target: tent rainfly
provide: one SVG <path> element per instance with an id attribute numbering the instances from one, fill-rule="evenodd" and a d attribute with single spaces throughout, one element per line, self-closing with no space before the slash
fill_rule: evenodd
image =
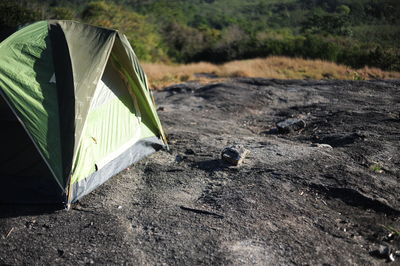
<path id="1" fill-rule="evenodd" d="M 117 31 L 88 25 L 72 21 L 53 21 L 36 22 L 19 30 L 0 44 L 0 122 L 1 126 L 0 179 L 0 202 L 17 203 L 62 203 L 67 206 L 79 199 L 131 164 L 167 145 L 165 138 L 156 110 L 152 94 L 148 87 L 147 80 L 135 54 L 125 36 Z"/>

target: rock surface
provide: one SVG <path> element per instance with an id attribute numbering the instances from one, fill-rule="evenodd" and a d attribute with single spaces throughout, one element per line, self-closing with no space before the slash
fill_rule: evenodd
<path id="1" fill-rule="evenodd" d="M 0 206 L 0 264 L 20 265 L 24 264 L 81 265 L 85 264 L 218 265 L 222 264 L 237 265 L 257 264 L 262 265 L 386 265 L 386 260 L 370 253 L 380 245 L 389 245 L 396 250 L 400 249 L 399 238 L 387 238 L 389 228 L 400 229 L 400 200 L 400 121 L 396 114 L 400 108 L 400 81 L 288 81 L 245 78 L 203 86 L 191 83 L 183 84 L 155 93 L 156 103 L 163 108 L 159 113 L 170 143 L 171 152 L 161 151 L 133 166 L 115 177 L 73 206 L 70 211 L 52 210 L 47 206 Z M 250 150 L 247 162 L 240 167 L 228 167 L 220 161 L 221 149 L 234 144 L 241 145 Z M 294 134 L 278 134 L 270 130 L 278 122 L 290 117 L 306 117 L 307 128 Z M 384 169 L 383 173 L 377 173 L 369 168 L 374 162 Z M 329 144 L 333 149 L 311 147 L 312 143 Z"/>

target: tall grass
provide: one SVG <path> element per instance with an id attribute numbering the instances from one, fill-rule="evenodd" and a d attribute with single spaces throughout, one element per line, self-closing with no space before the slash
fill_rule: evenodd
<path id="1" fill-rule="evenodd" d="M 223 79 L 235 77 L 256 77 L 282 79 L 331 79 L 354 80 L 381 79 L 400 79 L 400 72 L 389 72 L 374 68 L 365 67 L 361 69 L 353 69 L 346 66 L 320 60 L 309 60 L 297 58 L 293 58 L 273 56 L 273 57 L 233 61 L 219 65 L 204 62 L 188 64 L 173 65 L 169 65 L 157 63 L 144 63 L 143 66 L 153 88 L 158 89 L 176 83 L 190 81 L 196 81 L 206 83 L 214 81 L 216 76 L 219 79 Z"/>

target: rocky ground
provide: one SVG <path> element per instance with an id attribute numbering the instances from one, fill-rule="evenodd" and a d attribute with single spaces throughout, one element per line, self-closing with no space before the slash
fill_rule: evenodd
<path id="1" fill-rule="evenodd" d="M 0 206 L 0 264 L 61 264 L 69 265 L 92 264 L 144 264 L 191 265 L 195 264 L 266 265 L 381 265 L 390 261 L 390 256 L 395 259 L 394 265 L 400 261 L 394 252 L 400 249 L 400 81 L 289 81 L 242 78 L 206 86 L 192 83 L 173 86 L 155 94 L 160 116 L 169 139 L 170 151 L 161 151 L 124 171 L 84 198 L 69 211 L 53 210 L 43 206 Z M 238 145 L 250 151 L 240 166 L 231 166 L 221 161 L 221 150 L 230 145 Z M 299 119 L 301 123 L 287 132 L 276 129 L 276 123 L 291 118 Z"/>

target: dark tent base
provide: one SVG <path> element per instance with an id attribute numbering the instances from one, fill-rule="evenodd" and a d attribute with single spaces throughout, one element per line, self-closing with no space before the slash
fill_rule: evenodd
<path id="1" fill-rule="evenodd" d="M 24 129 L 20 123 L 4 101 L 0 98 L 0 122 L 1 126 L 0 135 L 1 150 L 0 155 L 0 203 L 44 204 L 65 202 L 65 197 L 62 190 L 55 180 L 47 166 Z"/>
<path id="2" fill-rule="evenodd" d="M 46 179 L 42 177 L 27 177 L 5 176 L 1 176 L 0 189 L 0 203 L 5 204 L 3 203 L 20 204 L 58 204 L 62 203 L 66 201 L 65 196 L 62 191 L 59 187 L 54 180 L 52 180 L 54 184 L 48 182 L 51 180 L 44 181 Z M 39 179 L 43 180 L 43 182 L 38 182 L 38 178 Z"/>

